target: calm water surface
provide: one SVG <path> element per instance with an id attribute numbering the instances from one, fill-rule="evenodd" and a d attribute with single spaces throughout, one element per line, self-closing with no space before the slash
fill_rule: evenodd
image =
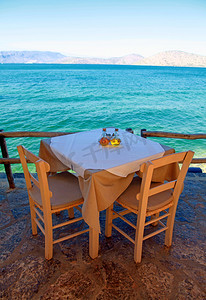
<path id="1" fill-rule="evenodd" d="M 141 129 L 167 131 L 183 133 L 206 133 L 206 68 L 151 67 L 147 66 L 80 65 L 12 65 L 0 65 L 0 94 L 1 128 L 7 131 L 22 131 L 26 130 L 37 131 L 77 131 L 88 130 L 96 128 L 114 126 L 124 129 L 131 126 L 138 135 Z M 206 140 L 193 141 L 170 139 L 160 139 L 156 141 L 175 147 L 176 151 L 195 150 L 195 157 L 206 157 Z M 38 154 L 39 140 L 29 138 L 15 139 L 11 138 L 7 140 L 10 157 L 17 156 L 16 146 L 21 143 Z M 13 171 L 21 171 L 19 165 L 13 165 Z M 0 166 L 0 172 L 4 167 Z"/>

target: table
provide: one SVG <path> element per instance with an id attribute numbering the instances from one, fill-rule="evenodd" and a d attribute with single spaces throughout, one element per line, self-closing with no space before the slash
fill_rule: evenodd
<path id="1" fill-rule="evenodd" d="M 139 171 L 140 166 L 143 162 L 160 157 L 166 154 L 170 154 L 175 152 L 175 150 L 152 141 L 119 129 L 119 134 L 122 141 L 120 146 L 115 147 L 109 146 L 103 147 L 99 145 L 98 140 L 101 136 L 101 129 L 89 131 L 69 135 L 61 136 L 41 141 L 39 155 L 43 159 L 49 163 L 51 172 L 62 171 L 72 169 L 77 173 L 82 194 L 84 199 L 84 203 L 82 209 L 82 215 L 84 219 L 90 227 L 90 236 L 89 240 L 90 257 L 95 258 L 98 254 L 98 240 L 100 231 L 99 218 L 99 212 L 107 208 L 124 192 L 131 182 L 135 173 Z M 176 179 L 178 172 L 178 166 L 173 164 L 168 168 L 160 169 L 154 176 L 153 181 L 162 181 L 165 179 Z M 106 130 L 110 133 L 114 132 L 114 128 L 110 128 Z"/>

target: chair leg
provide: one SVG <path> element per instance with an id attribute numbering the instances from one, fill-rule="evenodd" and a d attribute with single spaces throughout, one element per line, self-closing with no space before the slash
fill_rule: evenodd
<path id="1" fill-rule="evenodd" d="M 32 231 L 32 235 L 34 235 L 34 236 L 38 234 L 37 229 L 37 225 L 35 221 L 36 216 L 36 212 L 34 211 L 34 207 L 35 205 L 33 200 L 29 197 L 30 208 L 31 218 Z"/>
<path id="2" fill-rule="evenodd" d="M 173 206 L 169 208 L 169 211 L 170 215 L 168 217 L 167 221 L 167 225 L 168 229 L 165 232 L 165 244 L 168 248 L 169 247 L 173 244 L 172 243 L 173 230 L 174 224 L 174 220 L 175 218 L 176 208 Z"/>
<path id="3" fill-rule="evenodd" d="M 113 213 L 112 211 L 113 207 L 113 203 L 108 209 L 107 207 L 106 213 L 106 217 L 105 232 L 105 236 L 107 237 L 111 237 L 112 233 L 112 229 Z"/>
<path id="4" fill-rule="evenodd" d="M 72 207 L 73 208 L 69 208 L 68 211 L 69 219 L 73 219 L 74 217 L 74 208 Z"/>
<path id="5" fill-rule="evenodd" d="M 140 233 L 139 236 L 136 241 L 136 239 L 135 238 L 135 243 L 134 256 L 134 260 L 136 263 L 140 263 L 141 262 L 142 254 L 142 248 L 143 240 L 143 236 L 140 236 Z"/>
<path id="6" fill-rule="evenodd" d="M 48 261 L 49 260 L 53 257 L 53 237 L 52 220 L 52 214 L 49 215 L 51 216 L 45 216 L 44 220 L 45 224 L 45 257 Z"/>
<path id="7" fill-rule="evenodd" d="M 134 256 L 134 260 L 136 263 L 140 263 L 141 262 L 142 254 L 142 249 L 143 239 L 144 231 L 145 217 L 144 215 L 144 219 L 141 215 L 138 215 L 137 224 L 137 226 L 135 236 L 135 241 Z"/>

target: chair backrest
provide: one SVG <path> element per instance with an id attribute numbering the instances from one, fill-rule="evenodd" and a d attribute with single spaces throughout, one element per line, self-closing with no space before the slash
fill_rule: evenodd
<path id="1" fill-rule="evenodd" d="M 173 197 L 174 205 L 177 205 L 180 194 L 181 194 L 185 177 L 194 154 L 195 153 L 191 151 L 187 151 L 189 152 L 184 152 L 172 154 L 165 156 L 161 158 L 146 162 L 140 167 L 143 172 L 142 182 L 140 192 L 137 196 L 137 198 L 140 202 L 140 208 L 143 203 L 146 210 L 148 201 L 148 197 L 168 190 L 173 189 Z M 166 181 L 154 187 L 151 187 L 152 177 L 154 170 L 158 168 L 172 164 L 173 163 L 181 163 L 182 165 L 177 179 L 170 181 Z"/>
<path id="2" fill-rule="evenodd" d="M 24 147 L 20 145 L 17 147 L 24 173 L 27 189 L 29 195 L 30 195 L 30 191 L 32 187 L 32 183 L 40 190 L 43 208 L 44 209 L 49 209 L 51 208 L 50 199 L 52 196 L 52 194 L 49 188 L 48 182 L 47 175 L 50 170 L 50 167 L 48 163 L 42 160 L 42 159 L 35 155 Z M 27 161 L 28 160 L 30 164 L 31 163 L 35 164 L 38 178 L 37 180 L 30 172 L 28 168 Z"/>

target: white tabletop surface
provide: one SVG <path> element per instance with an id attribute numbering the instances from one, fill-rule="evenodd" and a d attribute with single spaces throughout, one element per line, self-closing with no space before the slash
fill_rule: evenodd
<path id="1" fill-rule="evenodd" d="M 60 161 L 67 166 L 77 172 L 78 176 L 84 177 L 85 170 L 90 169 L 98 169 L 106 170 L 118 176 L 124 177 L 133 172 L 138 171 L 142 163 L 149 160 L 161 157 L 164 155 L 164 150 L 160 144 L 120 129 L 119 130 L 119 136 L 121 140 L 121 144 L 118 146 L 101 146 L 98 141 L 101 137 L 102 129 L 97 129 L 93 130 L 67 135 L 52 138 L 50 146 L 53 152 Z M 114 133 L 114 128 L 107 128 L 107 133 Z"/>

